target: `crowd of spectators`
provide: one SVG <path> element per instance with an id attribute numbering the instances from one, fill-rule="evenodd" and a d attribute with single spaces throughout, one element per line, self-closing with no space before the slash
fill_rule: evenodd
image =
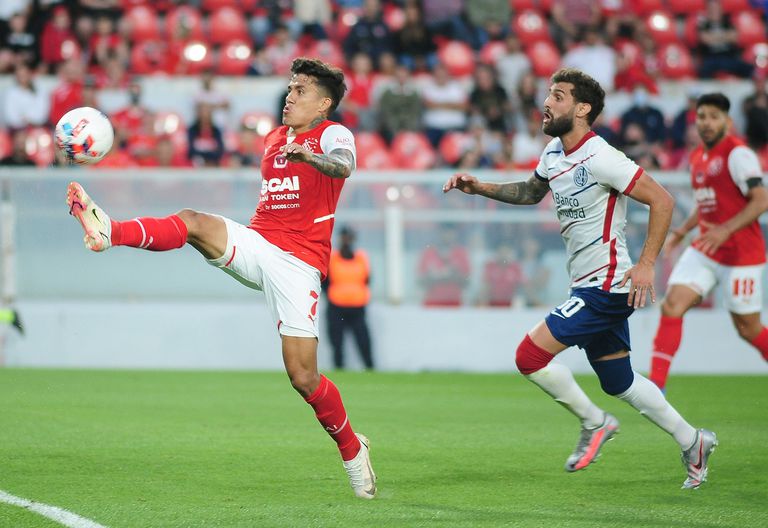
<path id="1" fill-rule="evenodd" d="M 45 135 L 65 111 L 80 105 L 97 105 L 100 90 L 120 90 L 130 94 L 130 105 L 111 115 L 118 137 L 116 150 L 102 166 L 257 166 L 263 133 L 278 122 L 279 115 L 232 115 L 227 95 L 215 89 L 216 75 L 285 76 L 293 58 L 306 53 L 343 66 L 347 74 L 348 93 L 336 117 L 357 133 L 368 150 L 360 155 L 361 168 L 426 168 L 441 166 L 523 169 L 534 165 L 544 138 L 535 123 L 540 122 L 541 80 L 561 65 L 583 68 L 607 89 L 632 93 L 632 106 L 618 119 L 598 123 L 603 135 L 649 169 L 684 167 L 686 151 L 693 141 L 691 108 L 682 101 L 680 116 L 665 116 L 650 104 L 649 96 L 657 93 L 660 78 L 754 78 L 756 92 L 743 104 L 746 137 L 762 152 L 768 140 L 768 106 L 764 80 L 768 61 L 768 41 L 761 4 L 742 0 L 642 0 L 232 0 L 162 1 L 124 0 L 4 0 L 0 9 L 0 72 L 15 78 L 4 95 L 0 152 L 5 157 L 26 140 L 28 153 L 39 166 L 51 162 L 52 151 Z M 139 77 L 147 75 L 196 75 L 201 81 L 193 119 L 187 124 L 171 112 L 150 112 L 143 104 Z M 40 89 L 34 79 L 41 74 L 57 75 L 59 82 L 51 92 Z M 426 155 L 412 156 L 414 132 L 425 139 Z"/>

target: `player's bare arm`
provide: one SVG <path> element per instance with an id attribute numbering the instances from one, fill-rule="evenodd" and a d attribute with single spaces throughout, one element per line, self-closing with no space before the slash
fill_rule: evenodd
<path id="1" fill-rule="evenodd" d="M 723 224 L 718 225 L 705 222 L 701 224 L 707 229 L 696 240 L 697 248 L 704 253 L 710 255 L 715 253 L 719 248 L 733 233 L 754 222 L 763 213 L 768 209 L 768 189 L 762 185 L 762 178 L 757 177 L 746 180 L 749 190 L 747 196 L 749 200 L 746 207 Z"/>
<path id="2" fill-rule="evenodd" d="M 629 196 L 635 200 L 649 206 L 649 220 L 645 243 L 637 263 L 625 273 L 620 286 L 630 283 L 630 292 L 628 298 L 628 304 L 637 308 L 644 307 L 646 302 L 646 295 L 650 294 L 651 303 L 655 303 L 656 297 L 654 288 L 655 264 L 668 232 L 674 208 L 674 200 L 668 191 L 644 172 L 638 179 Z"/>
<path id="3" fill-rule="evenodd" d="M 686 219 L 681 226 L 670 230 L 664 246 L 664 252 L 668 255 L 684 240 L 688 233 L 698 225 L 698 208 L 696 205 L 691 211 Z"/>
<path id="4" fill-rule="evenodd" d="M 467 194 L 475 194 L 506 203 L 522 205 L 529 205 L 539 203 L 550 190 L 548 183 L 532 175 L 527 181 L 519 182 L 497 183 L 481 182 L 475 177 L 465 173 L 459 173 L 452 176 L 443 187 L 443 193 L 455 188 Z"/>
<path id="5" fill-rule="evenodd" d="M 302 145 L 291 143 L 280 148 L 288 161 L 306 163 L 317 169 L 324 174 L 333 178 L 339 178 L 343 179 L 349 177 L 355 166 L 354 157 L 353 153 L 347 149 L 335 149 L 327 154 L 319 154 L 313 153 L 307 149 Z"/>

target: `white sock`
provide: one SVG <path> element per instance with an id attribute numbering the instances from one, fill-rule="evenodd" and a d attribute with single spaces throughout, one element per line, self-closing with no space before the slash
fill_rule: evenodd
<path id="1" fill-rule="evenodd" d="M 605 413 L 591 401 L 576 382 L 568 368 L 560 363 L 551 362 L 545 367 L 525 377 L 537 385 L 581 420 L 582 426 L 589 429 L 599 427 L 604 421 Z"/>
<path id="2" fill-rule="evenodd" d="M 668 403 L 660 389 L 653 383 L 639 373 L 634 372 L 634 380 L 628 390 L 616 396 L 631 405 L 652 422 L 673 436 L 682 449 L 687 449 L 694 443 L 696 435 L 696 429 L 686 422 L 680 414 Z"/>

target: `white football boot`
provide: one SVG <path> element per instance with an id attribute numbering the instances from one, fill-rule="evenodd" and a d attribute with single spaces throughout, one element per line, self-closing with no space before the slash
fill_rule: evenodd
<path id="1" fill-rule="evenodd" d="M 68 185 L 67 194 L 67 204 L 69 208 L 69 213 L 78 220 L 85 232 L 84 239 L 85 246 L 95 252 L 101 252 L 111 247 L 111 221 L 107 214 L 94 202 L 79 183 L 73 181 Z"/>
<path id="2" fill-rule="evenodd" d="M 349 477 L 350 483 L 356 496 L 365 499 L 373 499 L 376 492 L 376 477 L 373 471 L 370 461 L 370 443 L 367 437 L 361 434 L 356 433 L 361 445 L 360 452 L 351 460 L 342 462 Z"/>
<path id="3" fill-rule="evenodd" d="M 708 460 L 718 444 L 717 438 L 714 432 L 704 429 L 699 429 L 694 442 L 691 447 L 683 451 L 681 456 L 683 464 L 686 468 L 687 472 L 687 477 L 682 486 L 682 489 L 697 489 L 701 484 L 707 480 L 708 470 Z"/>

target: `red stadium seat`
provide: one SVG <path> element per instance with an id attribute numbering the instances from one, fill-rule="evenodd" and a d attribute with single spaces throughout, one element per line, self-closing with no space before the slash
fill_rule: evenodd
<path id="1" fill-rule="evenodd" d="M 650 14 L 646 17 L 646 28 L 652 39 L 659 45 L 679 42 L 676 27 L 675 19 L 668 13 L 661 11 L 657 11 Z"/>
<path id="2" fill-rule="evenodd" d="M 474 52 L 468 44 L 456 40 L 452 40 L 439 47 L 437 54 L 440 61 L 447 69 L 451 76 L 458 77 L 469 75 L 474 71 L 475 65 L 475 59 Z"/>
<path id="3" fill-rule="evenodd" d="M 706 0 L 667 0 L 668 9 L 675 15 L 686 15 L 702 13 L 705 11 L 706 5 Z"/>
<path id="4" fill-rule="evenodd" d="M 307 56 L 320 59 L 325 62 L 337 66 L 342 66 L 346 63 L 343 51 L 338 44 L 330 40 L 320 40 L 312 43 L 305 52 Z"/>
<path id="5" fill-rule="evenodd" d="M 137 5 L 126 12 L 124 16 L 127 20 L 129 28 L 130 38 L 133 41 L 158 40 L 160 37 L 160 33 L 158 17 L 156 12 L 151 6 L 143 5 Z"/>
<path id="6" fill-rule="evenodd" d="M 760 42 L 753 44 L 744 50 L 743 57 L 744 60 L 754 65 L 759 70 L 764 71 L 768 69 L 768 42 Z"/>
<path id="7" fill-rule="evenodd" d="M 241 118 L 241 124 L 242 126 L 254 131 L 260 136 L 264 136 L 278 125 L 273 114 L 260 111 L 250 111 L 244 113 Z"/>
<path id="8" fill-rule="evenodd" d="M 542 12 L 546 14 L 550 14 L 553 6 L 554 0 L 538 0 L 538 7 Z"/>
<path id="9" fill-rule="evenodd" d="M 242 13 L 236 9 L 231 7 L 224 7 L 212 13 L 209 17 L 209 39 L 212 44 L 222 44 L 234 40 L 240 40 L 247 41 L 249 38 L 248 30 L 246 21 Z"/>
<path id="10" fill-rule="evenodd" d="M 379 133 L 374 132 L 364 131 L 360 131 L 355 136 L 355 143 L 356 149 L 359 153 L 366 150 L 373 149 L 387 148 L 386 143 Z"/>
<path id="11" fill-rule="evenodd" d="M 379 134 L 372 132 L 358 132 L 355 137 L 355 141 L 357 156 L 357 167 L 361 169 L 369 169 L 378 170 L 394 168 L 393 164 L 392 157 L 386 144 Z"/>
<path id="12" fill-rule="evenodd" d="M 174 73 L 185 75 L 194 75 L 202 73 L 213 68 L 214 64 L 213 52 L 208 44 L 202 41 L 197 41 L 193 40 L 185 43 L 181 49 L 181 53 L 175 66 Z"/>
<path id="13" fill-rule="evenodd" d="M 221 75 L 245 75 L 250 65 L 252 58 L 252 52 L 250 47 L 246 42 L 240 41 L 230 42 L 219 51 L 216 69 L 217 73 Z"/>
<path id="14" fill-rule="evenodd" d="M 537 2 L 534 0 L 509 0 L 510 7 L 513 12 L 520 12 L 526 10 L 531 10 L 537 8 Z"/>
<path id="15" fill-rule="evenodd" d="M 342 42 L 349 32 L 352 27 L 357 23 L 362 14 L 362 10 L 359 8 L 343 8 L 338 11 L 336 22 L 333 25 L 331 34 L 334 41 L 338 42 Z"/>
<path id="16" fill-rule="evenodd" d="M 186 126 L 180 114 L 170 111 L 161 111 L 155 113 L 153 127 L 154 135 L 158 137 L 163 136 L 169 136 L 174 146 L 174 152 L 178 154 L 182 153 L 186 155 L 188 140 Z"/>
<path id="17" fill-rule="evenodd" d="M 50 165 L 54 159 L 54 145 L 51 130 L 46 127 L 34 127 L 27 130 L 26 149 L 27 155 L 34 161 L 37 166 L 42 167 Z"/>
<path id="18" fill-rule="evenodd" d="M 737 13 L 741 11 L 748 10 L 752 8 L 750 4 L 749 0 L 721 0 L 720 4 L 723 12 L 728 13 Z"/>
<path id="19" fill-rule="evenodd" d="M 701 15 L 697 14 L 691 14 L 685 18 L 683 33 L 683 42 L 692 49 L 698 46 L 699 41 L 698 30 L 698 23 Z"/>
<path id="20" fill-rule="evenodd" d="M 135 43 L 131 48 L 130 61 L 130 69 L 131 73 L 139 75 L 146 75 L 167 72 L 168 59 L 167 54 L 167 48 L 163 42 L 149 40 Z"/>
<path id="21" fill-rule="evenodd" d="M 438 151 L 445 162 L 450 165 L 454 165 L 459 161 L 466 151 L 468 147 L 471 147 L 473 141 L 471 136 L 467 133 L 463 132 L 449 132 L 443 136 L 438 146 Z"/>
<path id="22" fill-rule="evenodd" d="M 766 28 L 764 22 L 756 12 L 747 10 L 732 15 L 732 21 L 738 35 L 738 44 L 743 47 L 747 47 L 753 44 L 766 40 Z"/>
<path id="23" fill-rule="evenodd" d="M 0 129 L 0 159 L 4 158 L 8 156 L 12 153 L 13 147 L 13 141 L 11 135 L 8 130 L 4 129 Z"/>
<path id="24" fill-rule="evenodd" d="M 211 12 L 224 7 L 236 9 L 240 7 L 240 0 L 202 0 L 201 7 L 204 11 Z"/>
<path id="25" fill-rule="evenodd" d="M 394 32 L 399 30 L 403 27 L 405 20 L 404 10 L 400 7 L 386 4 L 384 8 L 383 19 L 390 31 Z"/>
<path id="26" fill-rule="evenodd" d="M 645 16 L 655 11 L 664 10 L 663 0 L 634 0 L 631 4 L 632 10 L 637 14 L 641 16 Z M 624 0 L 625 3 L 631 0 Z"/>
<path id="27" fill-rule="evenodd" d="M 168 13 L 165 20 L 165 29 L 166 35 L 169 40 L 199 40 L 203 38 L 203 29 L 202 18 L 200 12 L 192 6 L 182 5 L 175 8 Z"/>
<path id="28" fill-rule="evenodd" d="M 532 64 L 532 72 L 538 77 L 549 77 L 560 67 L 561 59 L 558 49 L 551 42 L 541 41 L 535 43 L 527 49 L 527 54 Z"/>
<path id="29" fill-rule="evenodd" d="M 423 133 L 406 131 L 397 134 L 393 139 L 390 150 L 391 150 L 393 159 L 399 168 L 407 169 L 422 170 L 432 168 L 435 164 L 437 157 L 435 152 L 429 141 Z"/>
<path id="30" fill-rule="evenodd" d="M 691 78 L 695 76 L 692 59 L 689 51 L 685 46 L 675 43 L 670 43 L 660 47 L 657 52 L 657 61 L 659 65 L 659 70 L 662 76 L 668 79 L 672 79 Z"/>
<path id="31" fill-rule="evenodd" d="M 483 63 L 495 65 L 499 58 L 503 56 L 506 52 L 506 44 L 501 41 L 488 41 L 480 51 L 480 59 Z"/>
<path id="32" fill-rule="evenodd" d="M 512 27 L 513 31 L 518 37 L 523 44 L 527 47 L 541 41 L 551 41 L 548 24 L 546 20 L 538 11 L 532 10 L 527 10 L 513 15 Z"/>

